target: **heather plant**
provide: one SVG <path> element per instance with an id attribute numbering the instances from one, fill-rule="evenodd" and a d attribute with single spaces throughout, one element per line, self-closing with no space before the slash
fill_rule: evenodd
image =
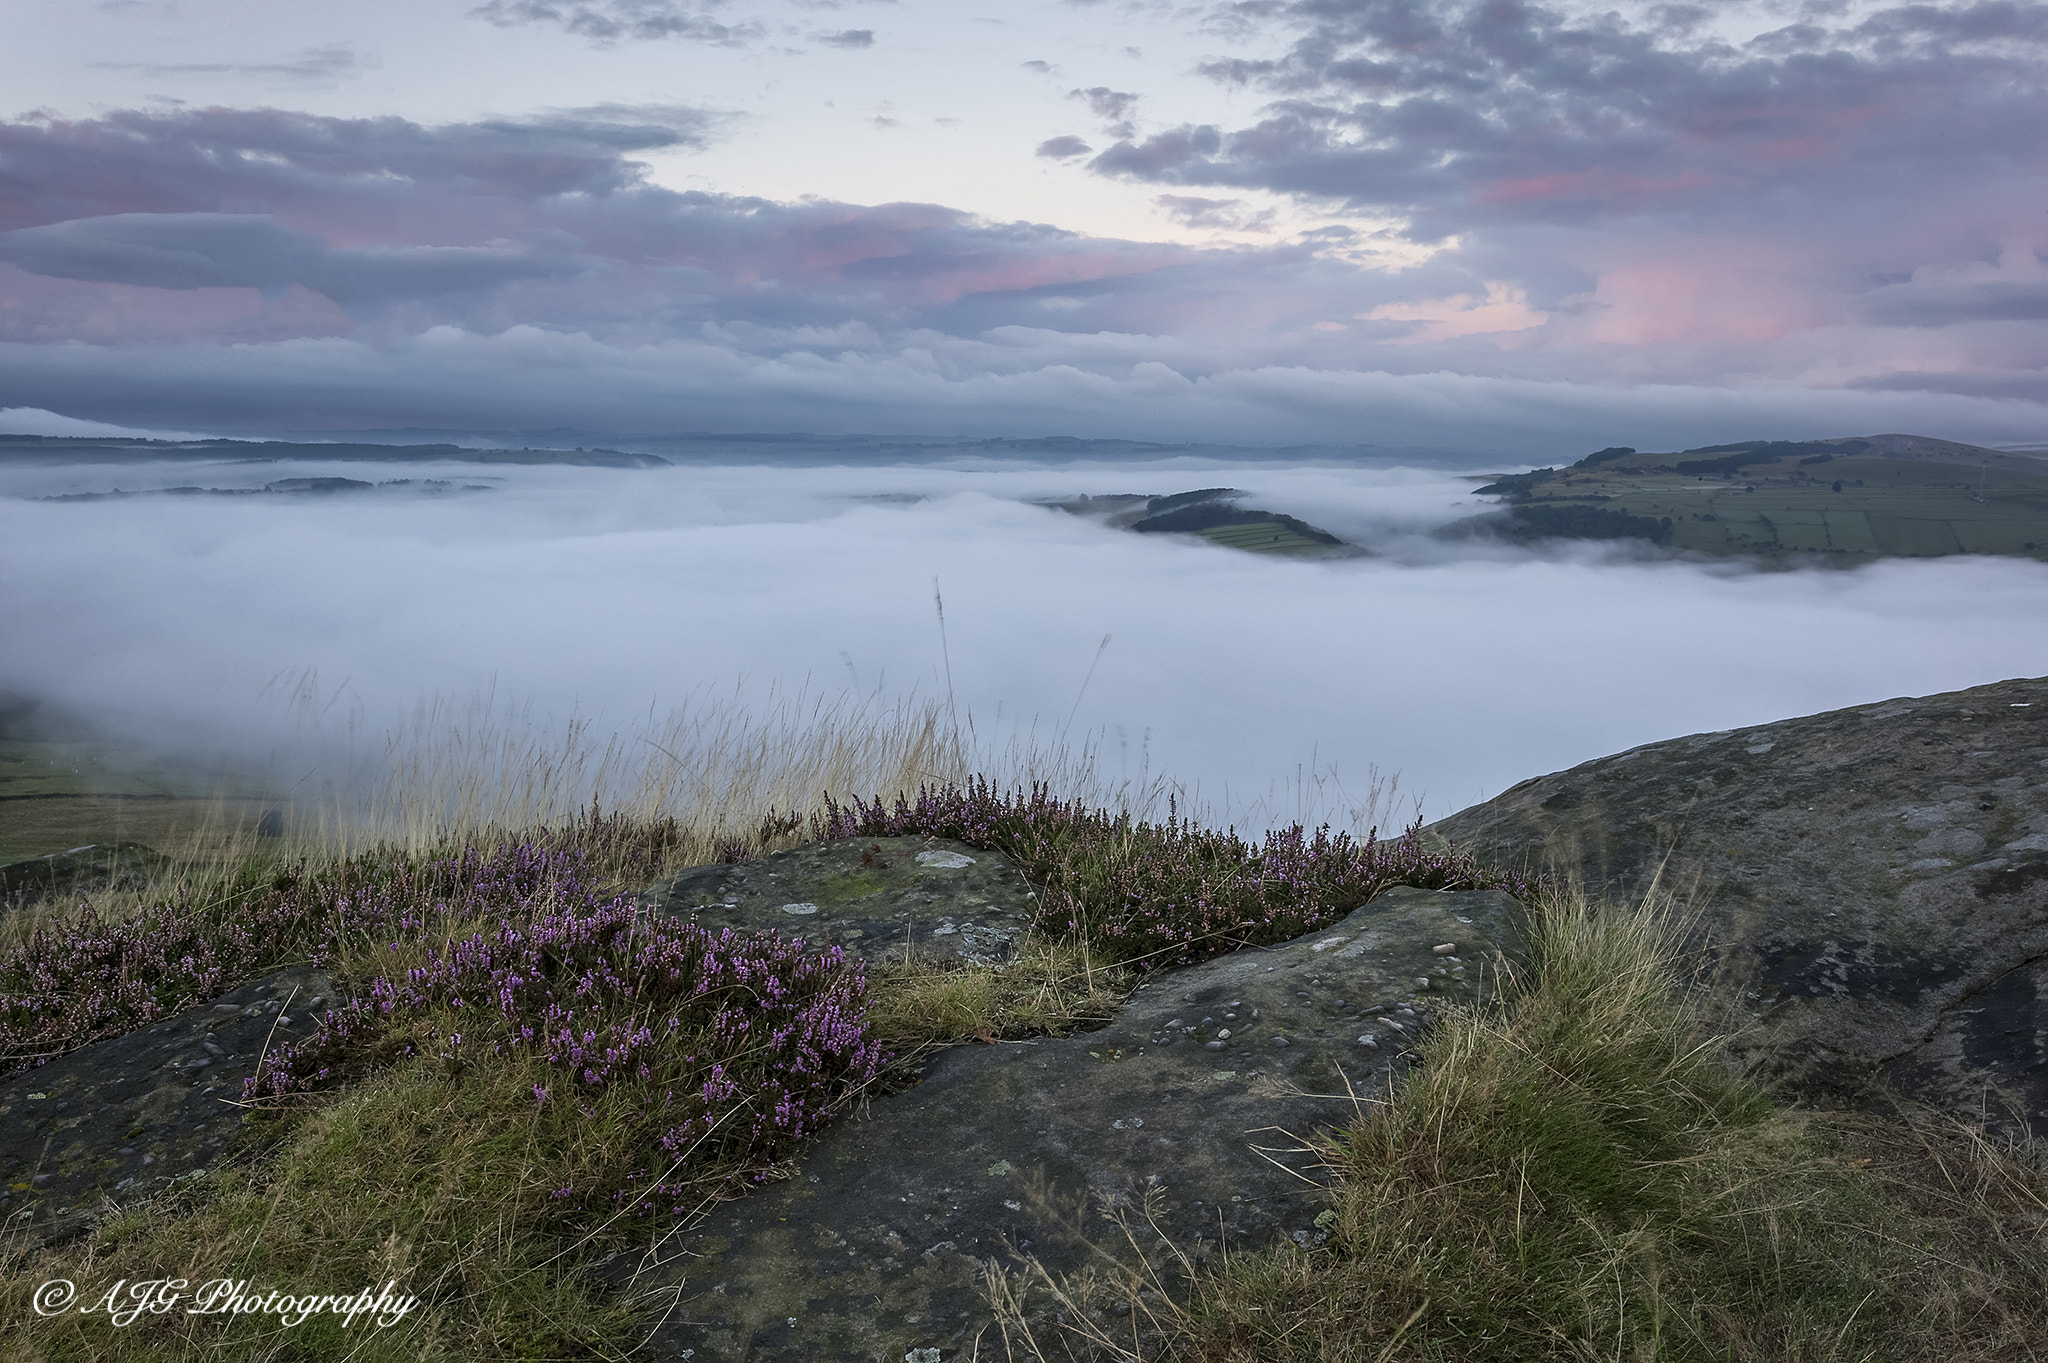
<path id="1" fill-rule="evenodd" d="M 218 995 L 234 985 L 288 962 L 304 961 L 345 971 L 355 952 L 388 934 L 421 937 L 441 925 L 527 904 L 543 894 L 588 894 L 589 871 L 580 849 L 559 837 L 512 841 L 488 850 L 471 848 L 432 860 L 366 853 L 315 868 L 303 863 L 269 872 L 248 864 L 220 885 L 183 888 L 176 897 L 121 920 L 101 918 L 88 903 L 70 917 L 45 921 L 26 943 L 0 957 L 0 1074 L 13 1073 L 100 1037 L 116 1035 Z"/>
<path id="2" fill-rule="evenodd" d="M 473 1065 L 502 1069 L 508 1057 L 540 1062 L 549 1078 L 532 1085 L 531 1100 L 563 1123 L 597 1120 L 600 1104 L 630 1120 L 642 1157 L 556 1187 L 554 1196 L 589 1209 L 608 1198 L 642 1214 L 660 1208 L 682 1213 L 702 1192 L 705 1169 L 760 1171 L 827 1122 L 844 1100 L 874 1080 L 884 1056 L 866 1026 L 866 976 L 836 948 L 809 955 L 803 942 L 772 933 L 709 932 L 687 924 L 638 917 L 629 899 L 506 917 L 493 927 L 427 945 L 422 963 L 371 981 L 366 994 L 327 1014 L 315 1035 L 283 1050 L 265 1072 L 245 1082 L 246 1099 L 281 1099 L 331 1089 L 417 1057 L 428 1057 L 457 1077 Z"/>
<path id="3" fill-rule="evenodd" d="M 963 785 L 921 786 L 915 796 L 839 803 L 828 794 L 811 827 L 820 838 L 937 835 L 1005 853 L 1043 887 L 1038 928 L 1047 934 L 1080 936 L 1108 963 L 1128 963 L 1146 969 L 1187 965 L 1245 946 L 1280 942 L 1327 925 L 1396 883 L 1435 889 L 1497 888 L 1524 897 L 1536 888 L 1530 876 L 1485 865 L 1468 854 L 1426 843 L 1417 823 L 1397 839 L 1381 840 L 1374 829 L 1362 840 L 1324 826 L 1310 833 L 1299 824 L 1269 832 L 1259 841 L 1200 826 L 1169 801 L 1168 816 L 1158 823 L 1054 797 L 1043 783 L 1009 793 L 976 776 Z"/>
<path id="4" fill-rule="evenodd" d="M 566 828 L 431 859 L 361 857 L 273 882 L 251 896 L 265 930 L 237 960 L 298 950 L 349 980 L 352 1001 L 328 1013 L 311 1038 L 273 1053 L 243 1096 L 253 1137 L 203 1181 L 106 1224 L 80 1245 L 7 1264 L 14 1284 L 53 1275 L 340 1282 L 370 1273 L 402 1280 L 425 1303 L 413 1328 L 361 1337 L 320 1318 L 290 1332 L 296 1357 L 622 1357 L 640 1324 L 635 1310 L 591 1275 L 591 1263 L 618 1247 L 621 1225 L 669 1221 L 759 1179 L 876 1078 L 885 1055 L 868 1021 L 867 981 L 859 965 L 773 933 L 716 933 L 642 914 L 592 867 L 647 869 L 665 855 L 660 831 L 592 817 Z M 274 1325 L 261 1320 L 154 1318 L 114 1333 L 68 1317 L 37 1324 L 38 1357 L 264 1356 Z M 147 917 L 101 930 L 92 952 L 47 936 L 32 963 L 51 998 L 102 960 L 140 969 L 200 926 Z M 146 1013 L 226 967 L 218 952 L 163 992 L 126 1001 Z M 14 1286 L 0 1286 L 0 1316 L 31 1314 Z M 27 1010 L 75 1026 L 80 1015 Z"/>

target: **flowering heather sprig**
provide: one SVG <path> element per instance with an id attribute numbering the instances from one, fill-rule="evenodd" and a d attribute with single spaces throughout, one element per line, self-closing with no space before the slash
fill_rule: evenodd
<path id="1" fill-rule="evenodd" d="M 440 925 L 525 906 L 551 896 L 563 902 L 590 902 L 594 894 L 581 851 L 553 840 L 524 839 L 425 863 L 366 854 L 308 874 L 304 868 L 239 884 L 203 903 L 186 893 L 124 921 L 102 920 L 88 904 L 69 921 L 40 929 L 28 943 L 0 957 L 0 1077 L 29 1068 L 92 1040 L 124 1032 L 191 1006 L 287 962 L 330 963 L 344 942 L 378 938 L 416 939 Z"/>
<path id="2" fill-rule="evenodd" d="M 841 806 L 828 795 L 812 830 L 822 838 L 934 835 L 1004 852 L 1044 887 L 1038 926 L 1047 932 L 1083 934 L 1113 959 L 1150 968 L 1186 965 L 1244 946 L 1282 941 L 1325 926 L 1395 884 L 1444 889 L 1498 888 L 1522 897 L 1536 888 L 1530 877 L 1486 866 L 1469 854 L 1425 845 L 1419 823 L 1389 842 L 1370 834 L 1363 842 L 1324 826 L 1311 834 L 1297 823 L 1250 844 L 1234 832 L 1201 828 L 1174 812 L 1158 825 L 1052 797 L 1045 786 L 1004 793 L 979 776 L 962 786 L 920 787 L 914 801 L 899 795 L 892 807 L 879 798 Z"/>
<path id="3" fill-rule="evenodd" d="M 638 918 L 629 899 L 523 917 L 429 950 L 426 964 L 373 981 L 368 995 L 328 1015 L 315 1035 L 280 1052 L 264 1074 L 245 1083 L 245 1097 L 277 1096 L 328 1088 L 425 1048 L 452 1058 L 523 1053 L 563 1072 L 561 1082 L 533 1087 L 537 1106 L 566 1100 L 585 1106 L 607 1087 L 633 1086 L 642 1123 L 666 1156 L 651 1156 L 665 1167 L 689 1155 L 688 1176 L 671 1186 L 637 1168 L 613 1194 L 646 1209 L 665 1196 L 675 1204 L 706 1166 L 761 1170 L 827 1121 L 847 1095 L 873 1079 L 885 1057 L 867 1029 L 865 972 L 836 949 L 810 956 L 801 942 L 770 933 L 710 932 L 688 924 Z"/>

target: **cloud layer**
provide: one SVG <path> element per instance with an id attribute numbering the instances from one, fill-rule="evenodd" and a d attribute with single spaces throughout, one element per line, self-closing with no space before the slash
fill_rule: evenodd
<path id="1" fill-rule="evenodd" d="M 2048 6 L 1984 0 L 1905 4 L 1627 5 L 1612 9 L 1519 0 L 1301 0 L 1293 4 L 1220 6 L 1213 19 L 1292 38 L 1279 56 L 1217 59 L 1203 68 L 1220 86 L 1263 93 L 1271 101 L 1248 123 L 1186 122 L 1123 138 L 1088 162 L 1094 174 L 1186 189 L 1278 192 L 1381 217 L 1414 243 L 1440 245 L 1487 279 L 1487 288 L 1522 289 L 1549 324 L 1512 345 L 1612 367 L 1617 346 L 1658 377 L 1781 374 L 1809 384 L 2044 397 L 2041 285 L 2048 184 L 2042 174 L 2039 108 L 2048 92 Z"/>
<path id="2" fill-rule="evenodd" d="M 1430 444 L 1546 461 L 1585 448 L 1906 430 L 1979 441 L 2037 441 L 2048 428 L 2048 276 L 2037 126 L 2048 6 L 1996 3 L 1806 7 L 1772 26 L 1670 4 L 1597 14 L 1507 0 L 1307 1 L 1207 11 L 1248 52 L 1205 67 L 1215 81 L 1269 101 L 1245 123 L 1148 124 L 1149 95 L 1118 85 L 1074 85 L 1064 103 L 1098 121 L 1094 144 L 1072 133 L 1032 140 L 1045 174 L 1135 180 L 1182 227 L 1272 243 L 1203 246 L 1106 238 L 920 203 L 791 202 L 662 186 L 646 164 L 714 145 L 741 116 L 693 106 L 620 105 L 443 123 L 258 109 L 186 108 L 0 122 L 0 403 L 105 421 L 218 429 L 573 426 L 617 430 L 754 428 Z M 492 22 L 613 40 L 673 36 L 724 42 L 750 21 L 740 9 L 667 0 L 522 4 L 479 9 Z M 1276 195 L 1326 207 L 1341 220 L 1283 238 Z M 857 49 L 874 30 L 847 28 L 809 38 Z"/>
<path id="3" fill-rule="evenodd" d="M 21 494 L 189 483 L 254 486 L 289 475 L 365 476 L 362 465 L 0 470 L 0 606 L 0 688 L 25 688 L 163 736 L 287 738 L 291 717 L 258 701 L 267 683 L 316 669 L 337 728 L 357 709 L 365 748 L 427 696 L 493 691 L 558 726 L 575 711 L 621 725 L 701 690 L 760 698 L 770 686 L 944 696 L 947 681 L 985 739 L 1016 729 L 1098 734 L 1109 779 L 1163 772 L 1260 817 L 1293 818 L 1311 772 L 1362 795 L 1374 764 L 1439 815 L 1530 776 L 1656 739 L 2048 671 L 2048 642 L 2011 624 L 2048 615 L 2048 567 L 2019 559 L 1891 562 L 1849 572 L 1777 573 L 1471 548 L 1465 558 L 1403 552 L 1400 535 L 1470 512 L 1469 483 L 1430 470 L 1155 464 L 605 470 L 425 467 L 406 474 L 498 483 L 497 492 L 428 499 L 396 489 L 323 499 L 191 497 L 38 504 Z M 1219 485 L 1397 551 L 1383 558 L 1312 565 L 1110 530 L 1023 499 Z M 942 657 L 932 592 L 944 590 L 948 654 Z M 1306 811 L 1344 813 L 1335 783 Z"/>

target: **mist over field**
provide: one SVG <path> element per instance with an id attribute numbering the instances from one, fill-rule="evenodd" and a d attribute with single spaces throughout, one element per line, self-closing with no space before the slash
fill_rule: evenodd
<path id="1" fill-rule="evenodd" d="M 1401 815 L 1440 816 L 1539 774 L 1652 740 L 2048 671 L 2048 565 L 2013 559 L 1892 560 L 1850 571 L 1770 571 L 1639 557 L 1591 544 L 1537 551 L 1429 539 L 1427 531 L 1480 509 L 1467 468 L 1182 459 L 1129 462 L 972 461 L 884 465 L 705 465 L 644 470 L 334 463 L 53 465 L 0 467 L 0 689 L 40 696 L 175 747 L 256 751 L 351 732 L 363 740 L 404 724 L 432 697 L 553 734 L 575 716 L 633 735 L 672 706 L 724 698 L 755 710 L 795 695 L 946 701 L 992 755 L 1015 735 L 1094 746 L 1102 785 L 1166 776 L 1216 816 L 1251 824 L 1349 815 L 1378 775 L 1399 777 Z M 1033 500 L 1222 486 L 1378 551 L 1371 558 L 1304 563 L 1108 528 Z M 47 502 L 42 496 L 188 486 L 254 489 L 287 477 L 413 481 L 338 495 L 161 496 Z"/>

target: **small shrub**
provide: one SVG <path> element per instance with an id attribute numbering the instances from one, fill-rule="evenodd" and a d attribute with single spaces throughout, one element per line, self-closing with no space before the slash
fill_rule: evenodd
<path id="1" fill-rule="evenodd" d="M 430 860 L 367 853 L 320 867 L 274 872 L 251 864 L 208 892 L 185 888 L 176 898 L 123 920 L 103 919 L 87 904 L 73 918 L 39 928 L 28 943 L 0 957 L 0 1077 L 29 1068 L 90 1041 L 119 1034 L 182 1010 L 291 961 L 340 966 L 353 950 L 394 934 L 419 939 L 443 925 L 525 905 L 547 895 L 589 895 L 585 855 L 559 833 L 549 838 L 519 840 Z"/>
<path id="2" fill-rule="evenodd" d="M 826 838 L 929 835 L 1003 852 L 1043 887 L 1038 928 L 1053 936 L 1078 934 L 1106 961 L 1148 969 L 1187 965 L 1245 946 L 1276 943 L 1325 926 L 1397 883 L 1444 889 L 1499 888 L 1523 897 L 1535 889 L 1531 878 L 1482 865 L 1469 855 L 1425 844 L 1416 825 L 1391 842 L 1293 826 L 1268 833 L 1261 842 L 1198 826 L 1171 809 L 1164 823 L 1152 823 L 1052 797 L 1042 784 L 1026 792 L 1001 792 L 983 778 L 973 778 L 964 786 L 920 787 L 915 799 L 838 802 L 827 796 L 812 832 Z"/>
<path id="3" fill-rule="evenodd" d="M 543 1063 L 556 1080 L 532 1085 L 532 1102 L 559 1105 L 595 1121 L 599 1094 L 624 1089 L 629 1101 L 607 1104 L 627 1146 L 645 1141 L 644 1158 L 628 1158 L 595 1188 L 563 1183 L 556 1195 L 585 1205 L 602 1196 L 684 1211 L 682 1188 L 701 1188 L 705 1168 L 762 1170 L 828 1121 L 843 1099 L 874 1079 L 884 1056 L 866 1026 L 866 976 L 835 949 L 815 957 L 779 934 L 712 933 L 687 924 L 638 919 L 629 900 L 549 911 L 427 946 L 423 964 L 372 981 L 368 994 L 327 1015 L 316 1034 L 284 1050 L 266 1072 L 246 1082 L 245 1098 L 280 1098 L 329 1089 L 417 1056 L 433 1056 L 457 1077 L 470 1065 L 502 1067 L 508 1054 Z"/>

